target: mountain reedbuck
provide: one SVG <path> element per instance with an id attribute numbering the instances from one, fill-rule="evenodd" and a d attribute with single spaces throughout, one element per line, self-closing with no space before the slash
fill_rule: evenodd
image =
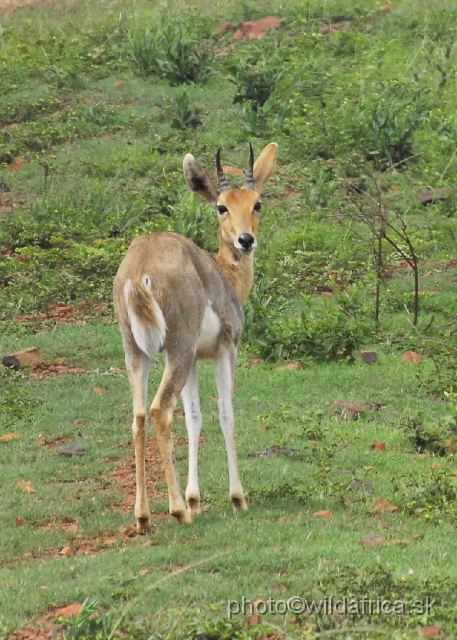
<path id="1" fill-rule="evenodd" d="M 233 403 L 232 399 L 237 349 L 244 321 L 242 307 L 248 296 L 253 281 L 253 256 L 261 206 L 260 194 L 272 171 L 278 147 L 276 143 L 269 143 L 255 162 L 252 147 L 243 189 L 231 189 L 221 166 L 219 149 L 215 158 L 220 190 L 190 154 L 185 155 L 183 166 L 184 175 L 191 190 L 205 198 L 216 211 L 219 223 L 219 251 L 216 260 L 190 240 L 175 233 L 161 232 L 136 238 L 132 243 L 115 277 L 114 286 L 115 311 L 122 335 L 126 365 L 133 397 L 133 433 L 136 463 L 136 495 L 135 512 L 138 532 L 146 532 L 150 526 L 150 513 L 147 500 L 145 466 L 147 389 L 152 355 L 159 352 L 166 354 L 164 374 L 150 409 L 168 488 L 170 513 L 182 523 L 191 523 L 191 514 L 200 511 L 200 497 L 197 466 L 199 437 L 202 423 L 198 390 L 197 359 L 215 360 L 215 376 L 218 393 L 219 416 L 227 450 L 231 501 L 236 511 L 247 509 L 240 480 L 235 444 Z M 183 400 L 189 447 L 189 464 L 186 506 L 181 493 L 175 460 L 171 429 L 173 415 L 180 393 Z"/>

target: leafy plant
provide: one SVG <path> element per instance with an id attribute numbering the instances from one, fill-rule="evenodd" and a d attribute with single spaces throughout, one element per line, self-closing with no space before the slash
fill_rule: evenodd
<path id="1" fill-rule="evenodd" d="M 369 320 L 365 319 L 361 308 L 355 299 L 343 297 L 334 299 L 320 298 L 302 294 L 303 309 L 294 311 L 291 307 L 290 303 L 284 300 L 281 305 L 277 302 L 273 305 L 269 289 L 274 285 L 260 286 L 255 287 L 255 292 L 246 311 L 246 319 L 245 338 L 249 341 L 251 350 L 262 358 L 268 360 L 284 359 L 289 360 L 293 359 L 298 360 L 310 357 L 320 361 L 328 361 L 340 358 L 347 358 L 370 335 L 372 328 Z"/>
<path id="2" fill-rule="evenodd" d="M 437 522 L 443 518 L 451 518 L 454 522 L 457 518 L 457 479 L 451 468 L 440 468 L 437 464 L 431 471 L 429 476 L 425 478 L 421 476 L 420 480 L 412 474 L 404 477 L 396 483 L 396 490 L 401 500 L 401 508 L 420 517 Z"/>
<path id="3" fill-rule="evenodd" d="M 80 611 L 76 617 L 72 616 L 69 621 L 65 623 L 65 627 L 63 631 L 63 636 L 64 640 L 87 640 L 91 639 L 104 640 L 108 640 L 112 635 L 112 631 L 114 624 L 115 613 L 114 610 L 101 615 L 97 612 L 100 604 L 98 598 L 93 597 L 91 598 L 86 598 L 83 603 Z"/>
<path id="4" fill-rule="evenodd" d="M 264 57 L 242 60 L 228 67 L 231 75 L 230 80 L 236 84 L 237 90 L 233 99 L 234 104 L 249 102 L 253 111 L 259 111 L 267 102 L 274 92 L 281 77 L 283 72 L 279 65 L 279 61 L 273 61 Z"/>
<path id="5" fill-rule="evenodd" d="M 171 124 L 172 128 L 177 129 L 184 130 L 188 128 L 195 128 L 201 125 L 201 121 L 196 114 L 190 107 L 189 99 L 185 89 L 173 100 L 175 106 L 174 115 Z"/>
<path id="6" fill-rule="evenodd" d="M 442 456 L 446 455 L 446 439 L 448 439 L 448 429 L 439 423 L 424 424 L 425 418 L 421 415 L 418 415 L 406 418 L 401 421 L 401 425 L 414 448 L 420 453 L 428 452 Z"/>
<path id="7" fill-rule="evenodd" d="M 33 415 L 33 411 L 34 407 L 38 406 L 39 402 L 31 396 L 26 387 L 26 377 L 20 372 L 7 368 L 0 368 L 0 387 L 3 391 L 0 395 L 0 426 L 9 430 L 21 419 L 30 419 Z"/>
<path id="8" fill-rule="evenodd" d="M 371 107 L 368 119 L 368 136 L 369 154 L 373 156 L 378 166 L 383 169 L 403 162 L 413 155 L 413 138 L 418 128 L 428 115 L 429 109 L 426 89 L 417 89 L 413 92 L 408 91 L 406 86 L 396 84 L 384 89 Z"/>
<path id="9" fill-rule="evenodd" d="M 214 218 L 215 216 L 213 209 L 203 203 L 196 195 L 192 193 L 183 197 L 179 205 L 171 206 L 171 223 L 174 231 L 191 239 L 199 246 L 204 249 L 211 251 L 217 249 L 217 224 Z"/>
<path id="10" fill-rule="evenodd" d="M 214 49 L 211 41 L 204 37 L 202 30 L 197 30 L 190 20 L 181 20 L 173 19 L 164 23 L 157 29 L 147 29 L 143 32 L 132 34 L 130 39 L 133 59 L 140 71 L 146 75 L 154 74 L 164 78 L 172 85 L 186 84 L 201 84 L 205 82 L 215 73 L 213 68 L 214 58 Z"/>

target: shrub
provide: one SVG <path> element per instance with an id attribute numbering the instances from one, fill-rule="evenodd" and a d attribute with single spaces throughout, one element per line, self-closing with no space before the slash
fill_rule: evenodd
<path id="1" fill-rule="evenodd" d="M 328 361 L 350 356 L 373 332 L 372 324 L 354 295 L 354 299 L 335 295 L 333 299 L 301 294 L 305 307 L 298 311 L 293 309 L 292 304 L 287 301 L 273 303 L 274 298 L 269 287 L 260 282 L 254 289 L 252 299 L 246 310 L 246 320 L 245 339 L 249 341 L 250 347 L 257 355 L 266 360 L 287 359 L 299 360 L 310 357 L 320 361 Z"/>

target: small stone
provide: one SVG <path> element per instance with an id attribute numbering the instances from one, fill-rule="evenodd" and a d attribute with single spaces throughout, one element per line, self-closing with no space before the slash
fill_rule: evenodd
<path id="1" fill-rule="evenodd" d="M 368 350 L 361 350 L 362 360 L 364 363 L 371 364 L 378 363 L 378 357 L 376 352 Z"/>
<path id="2" fill-rule="evenodd" d="M 352 480 L 348 487 L 348 490 L 353 491 L 362 490 L 366 493 L 373 493 L 374 491 L 373 485 L 368 481 L 366 480 Z"/>
<path id="3" fill-rule="evenodd" d="M 71 444 L 66 447 L 63 448 L 58 451 L 58 455 L 64 457 L 71 457 L 74 455 L 83 455 L 86 453 L 86 449 L 82 445 L 76 444 Z"/>
<path id="4" fill-rule="evenodd" d="M 59 554 L 60 555 L 68 557 L 70 557 L 74 555 L 74 553 L 70 546 L 69 548 L 68 546 L 62 549 Z"/>
<path id="5" fill-rule="evenodd" d="M 363 538 L 362 542 L 364 547 L 367 548 L 372 548 L 372 547 L 385 544 L 388 540 L 383 536 L 378 535 L 374 535 L 372 536 L 368 536 L 364 538 Z"/>
<path id="6" fill-rule="evenodd" d="M 444 200 L 450 196 L 457 195 L 457 188 L 452 188 L 445 187 L 432 190 L 426 190 L 420 195 L 419 201 L 422 205 L 426 206 L 438 200 Z"/>
<path id="7" fill-rule="evenodd" d="M 2 358 L 2 363 L 5 367 L 12 368 L 17 370 L 21 368 L 21 366 L 34 364 L 41 363 L 42 359 L 36 347 L 31 347 L 7 355 Z"/>

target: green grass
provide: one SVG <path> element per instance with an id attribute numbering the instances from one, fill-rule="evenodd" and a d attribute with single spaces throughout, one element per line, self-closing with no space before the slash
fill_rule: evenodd
<path id="1" fill-rule="evenodd" d="M 0 354 L 35 345 L 46 362 L 84 367 L 85 372 L 36 380 L 30 370 L 0 373 L 0 436 L 17 431 L 21 436 L 0 444 L 0 510 L 4 524 L 0 547 L 3 595 L 0 605 L 0 639 L 17 629 L 43 626 L 47 612 L 95 597 L 84 609 L 93 622 L 78 619 L 66 637 L 109 638 L 116 620 L 125 637 L 209 639 L 277 637 L 418 638 L 422 627 L 439 624 L 443 637 L 451 638 L 456 624 L 454 534 L 457 512 L 455 483 L 456 371 L 456 194 L 425 207 L 418 200 L 425 188 L 455 187 L 456 151 L 455 90 L 455 3 L 401 0 L 387 13 L 373 0 L 295 3 L 215 2 L 86 2 L 67 7 L 58 3 L 21 9 L 0 19 Z M 189 528 L 167 520 L 166 485 L 154 466 L 153 529 L 149 537 L 128 537 L 134 512 L 112 508 L 128 500 L 113 472 L 131 461 L 131 402 L 118 329 L 112 321 L 111 282 L 126 249 L 134 236 L 164 229 L 183 233 L 213 253 L 217 244 L 217 225 L 210 210 L 188 193 L 181 169 L 183 156 L 190 151 L 210 171 L 216 149 L 222 144 L 224 163 L 244 167 L 248 141 L 258 150 L 273 139 L 279 143 L 278 163 L 266 193 L 253 291 L 249 300 L 235 396 L 239 458 L 249 512 L 235 515 L 230 505 L 225 451 L 218 423 L 211 364 L 201 363 L 201 395 L 204 423 L 200 468 L 203 512 Z M 227 601 L 247 600 L 347 598 L 404 601 L 408 615 L 261 615 L 267 624 L 244 628 L 244 614 L 228 619 Z M 379 325 L 374 323 L 376 271 L 370 222 L 381 206 L 397 230 L 404 222 L 419 261 L 420 309 L 418 327 L 412 325 L 413 279 L 400 254 L 384 241 Z M 268 15 L 281 16 L 281 27 L 260 40 L 233 42 L 229 33 L 218 39 L 215 31 L 226 19 L 238 24 Z M 190 47 L 204 41 L 207 56 L 190 83 L 175 40 L 159 35 L 174 32 Z M 384 410 L 362 412 L 357 421 L 344 420 L 334 401 L 385 403 Z M 177 416 L 174 426 L 181 479 L 185 486 L 187 459 L 185 422 Z M 59 445 L 42 444 L 64 437 L 88 450 L 79 458 L 58 457 Z M 380 364 L 366 365 L 350 357 L 361 348 L 377 350 Z M 59 324 L 52 312 L 56 305 L 71 307 L 74 324 Z M 413 611 L 410 603 L 428 597 L 436 602 L 430 615 Z M 425 356 L 420 366 L 401 362 L 402 353 L 413 348 Z M 395 509 L 374 515 L 376 498 L 386 498 Z M 160 359 L 151 377 L 151 398 L 160 381 Z M 374 491 L 350 490 L 352 480 L 369 482 Z M 323 35 L 323 25 L 344 21 L 348 26 Z M 299 361 L 301 369 L 277 370 L 282 361 Z M 383 544 L 364 548 L 367 536 L 383 536 Z M 277 457 L 261 456 L 267 447 L 286 447 Z M 146 41 L 150 46 L 141 65 L 135 57 Z M 333 519 L 312 515 L 331 510 Z M 69 545 L 75 555 L 59 555 Z M 288 457 L 286 445 L 300 451 Z M 260 365 L 243 364 L 260 356 Z"/>

